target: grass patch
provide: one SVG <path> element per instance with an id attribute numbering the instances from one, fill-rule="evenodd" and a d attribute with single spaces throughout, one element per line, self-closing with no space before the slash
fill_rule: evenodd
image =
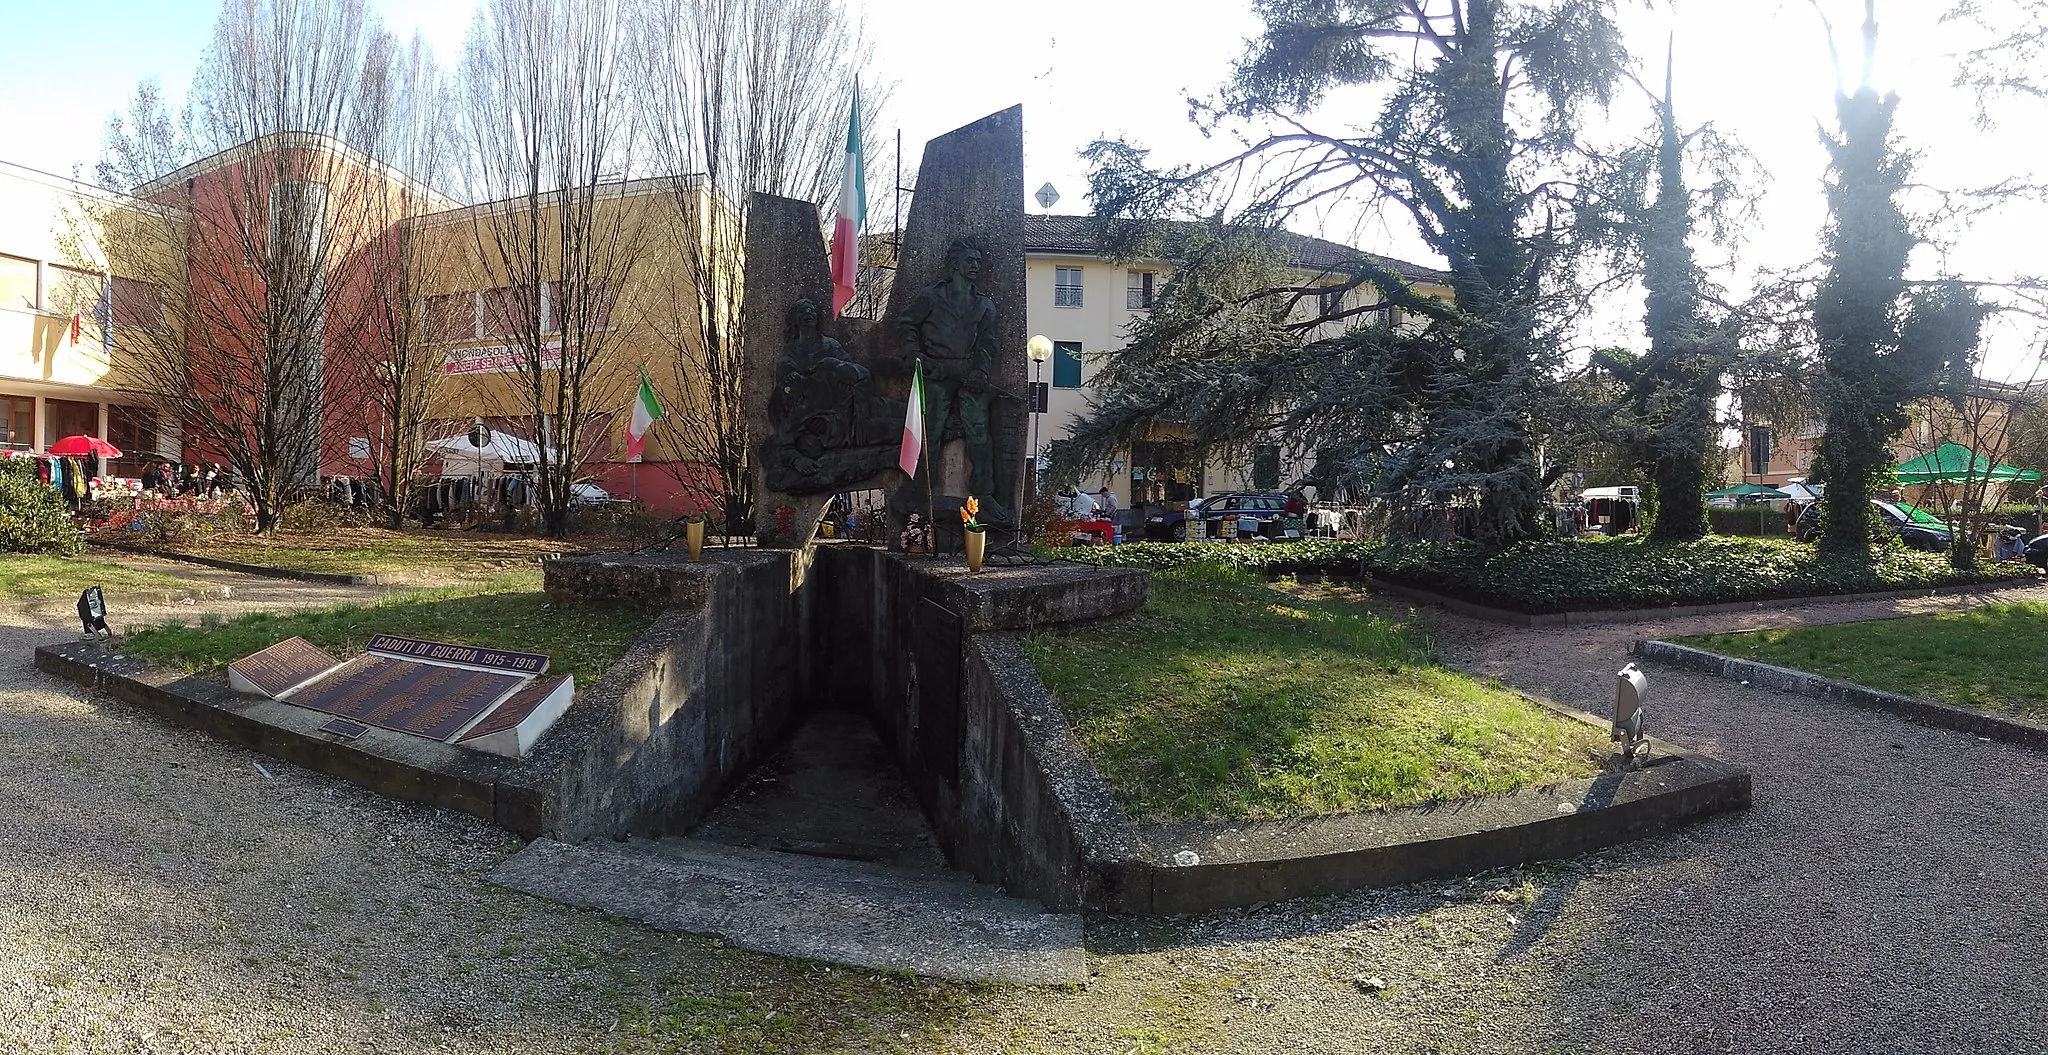
<path id="1" fill-rule="evenodd" d="M 129 632 L 122 651 L 167 666 L 201 674 L 222 674 L 227 664 L 292 636 L 299 636 L 343 658 L 361 651 L 371 635 L 385 633 L 484 647 L 539 652 L 551 656 L 550 673 L 572 674 L 586 686 L 604 672 L 651 621 L 651 615 L 628 609 L 556 608 L 534 587 L 533 572 L 463 586 L 405 592 L 377 602 L 286 613 L 251 613 L 228 620 L 209 615 L 196 624 L 169 623 Z"/>
<path id="2" fill-rule="evenodd" d="M 1943 556 L 1892 547 L 1878 549 L 1870 562 L 1824 558 L 1813 547 L 1790 540 L 1717 536 L 1681 543 L 1653 542 L 1645 537 L 1592 537 L 1530 541 L 1488 556 L 1466 547 L 1313 540 L 1296 543 L 1236 545 L 1151 543 L 1062 551 L 1062 555 L 1091 563 L 1163 568 L 1203 562 L 1280 572 L 1325 571 L 1366 574 L 1482 604 L 1527 613 L 1646 608 L 1926 588 L 2040 576 L 2025 564 L 1988 565 L 1971 574 L 1955 570 Z"/>
<path id="3" fill-rule="evenodd" d="M 1871 687 L 1985 712 L 2048 722 L 2048 603 L 2013 603 L 1992 605 L 1965 612 L 1941 613 L 1872 621 L 1687 637 L 1679 642 L 1720 653 L 1816 673 Z"/>
<path id="4" fill-rule="evenodd" d="M 1604 733 L 1546 710 L 1501 687 L 1435 664 L 1409 626 L 1338 598 L 1307 598 L 1268 586 L 1243 570 L 1191 564 L 1159 573 L 1146 608 L 1124 620 L 1030 634 L 1024 645 L 1122 806 L 1138 820 L 1285 817 L 1400 806 L 1499 792 L 1596 774 L 1608 745 Z"/>
<path id="5" fill-rule="evenodd" d="M 165 574 L 85 559 L 10 554 L 0 557 L 0 597 L 25 598 L 64 594 L 74 595 L 93 585 L 100 585 L 111 594 L 126 591 L 163 591 L 189 589 L 192 584 Z"/>
<path id="6" fill-rule="evenodd" d="M 236 534 L 210 534 L 170 547 L 168 551 L 263 566 L 324 573 L 359 574 L 410 572 L 426 569 L 451 569 L 486 576 L 551 555 L 580 551 L 583 547 L 572 541 L 470 532 L 389 529 L 368 527 L 340 527 L 306 532 L 280 532 L 270 537 Z"/>

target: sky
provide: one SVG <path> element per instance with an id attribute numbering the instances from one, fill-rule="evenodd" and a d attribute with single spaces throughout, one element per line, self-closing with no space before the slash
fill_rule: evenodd
<path id="1" fill-rule="evenodd" d="M 924 140 L 1016 103 L 1025 105 L 1027 193 L 1049 182 L 1061 196 L 1055 212 L 1087 212 L 1086 171 L 1076 152 L 1098 136 L 1127 136 L 1165 162 L 1207 161 L 1231 149 L 1230 139 L 1205 139 L 1188 121 L 1187 95 L 1212 93 L 1259 26 L 1246 0 L 1118 0 L 1088 4 L 967 3 L 960 0 L 848 0 L 876 44 L 879 75 L 893 87 L 881 127 L 868 130 L 885 170 L 867 174 L 871 187 L 893 178 L 893 135 L 902 131 L 905 172 L 913 172 Z M 1676 99 L 1682 125 L 1712 124 L 1755 156 L 1756 212 L 1733 251 L 1700 246 L 1721 284 L 1740 295 L 1763 273 L 1797 266 L 1816 257 L 1825 214 L 1819 129 L 1831 119 L 1836 80 L 1820 18 L 1806 0 L 1680 0 L 1648 10 L 1629 3 L 1625 26 L 1644 81 L 1661 81 L 1665 40 L 1675 34 Z M 91 170 L 107 115 L 122 106 L 137 81 L 154 75 L 175 93 L 188 82 L 210 35 L 219 0 L 0 0 L 12 40 L 48 42 L 50 46 L 15 48 L 0 70 L 0 99 L 33 101 L 0 110 L 0 159 L 61 174 Z M 1923 153 L 1918 176 L 1928 184 L 1959 189 L 2048 170 L 2048 149 L 2034 132 L 2048 116 L 2048 104 L 1999 111 L 1995 130 L 1979 131 L 1975 103 L 1948 86 L 1955 55 L 1971 39 L 1937 21 L 1944 0 L 1880 0 L 1880 53 L 1874 84 L 1902 95 L 1899 133 Z M 2048 269 L 2034 249 L 2048 243 L 2048 209 L 2011 208 L 1948 235 L 1947 252 L 1926 248 L 1914 260 L 1915 275 L 1956 274 L 1999 281 Z M 1400 220 L 1353 207 L 1292 220 L 1295 229 L 1426 264 L 1436 261 Z M 392 29 L 424 34 L 446 66 L 454 66 L 475 0 L 368 0 Z M 1995 329 L 1989 374 L 2022 378 L 2032 370 L 2031 333 L 2016 325 Z M 1640 345 L 1639 309 L 1625 298 L 1605 306 L 1587 340 Z M 1628 88 L 1592 124 L 1607 135 L 1633 134 L 1650 120 L 1644 96 Z M 1355 93 L 1332 99 L 1313 119 L 1325 128 L 1370 120 L 1371 100 Z M 1842 34 L 1853 33 L 1862 5 L 1854 0 L 1819 0 Z"/>

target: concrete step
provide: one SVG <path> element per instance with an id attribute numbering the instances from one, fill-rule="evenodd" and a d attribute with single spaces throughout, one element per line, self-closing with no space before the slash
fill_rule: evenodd
<path id="1" fill-rule="evenodd" d="M 1084 983 L 1087 977 L 1080 916 L 1049 912 L 1036 902 L 1010 898 L 955 873 L 938 873 L 677 838 L 572 844 L 539 839 L 500 864 L 489 877 L 493 882 L 528 893 L 673 930 L 719 935 L 732 945 L 763 952 L 950 979 L 1050 985 Z"/>

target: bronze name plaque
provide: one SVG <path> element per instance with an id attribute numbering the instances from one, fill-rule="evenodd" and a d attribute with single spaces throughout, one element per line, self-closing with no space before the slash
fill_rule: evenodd
<path id="1" fill-rule="evenodd" d="M 288 699 L 293 704 L 384 729 L 412 734 L 439 741 L 447 740 L 522 684 L 521 675 L 412 662 L 371 653 L 350 661 L 346 666 Z"/>
<path id="2" fill-rule="evenodd" d="M 336 666 L 340 661 L 304 639 L 294 636 L 232 663 L 229 670 L 259 693 L 274 697 Z"/>

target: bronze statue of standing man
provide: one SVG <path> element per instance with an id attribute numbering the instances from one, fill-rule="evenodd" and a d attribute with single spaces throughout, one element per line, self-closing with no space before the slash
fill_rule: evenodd
<path id="1" fill-rule="evenodd" d="M 916 292 L 897 318 L 904 359 L 923 359 L 926 384 L 926 423 L 928 440 L 927 485 L 932 493 L 939 494 L 939 452 L 943 450 L 947 426 L 957 414 L 966 445 L 970 474 L 968 493 L 977 496 L 997 522 L 1007 521 L 1007 510 L 998 499 L 995 461 L 990 429 L 991 401 L 1003 395 L 993 385 L 997 334 L 995 301 L 975 287 L 982 268 L 982 251 L 971 240 L 961 239 L 950 244 L 945 257 L 946 277 Z"/>

